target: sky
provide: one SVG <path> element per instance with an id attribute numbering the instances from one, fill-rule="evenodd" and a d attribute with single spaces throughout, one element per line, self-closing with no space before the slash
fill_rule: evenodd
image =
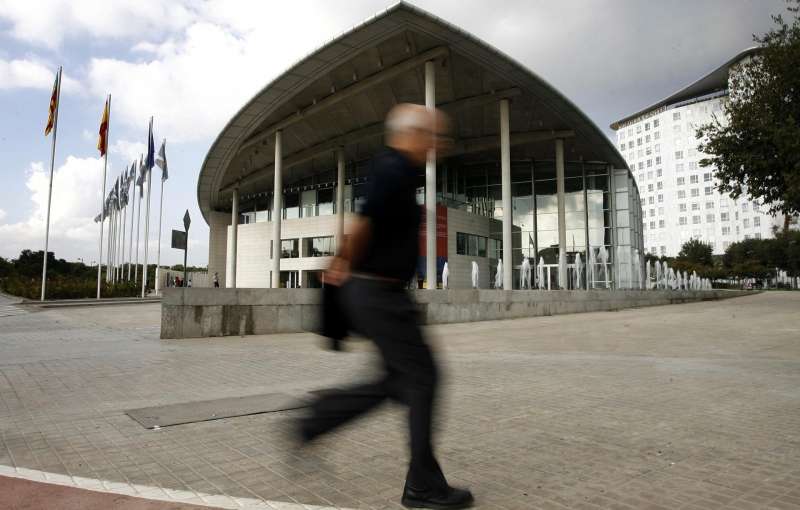
<path id="1" fill-rule="evenodd" d="M 49 251 L 66 260 L 97 261 L 99 246 L 99 225 L 92 221 L 100 210 L 103 163 L 95 146 L 105 95 L 112 94 L 107 182 L 111 181 L 146 149 L 148 119 L 153 116 L 156 145 L 166 138 L 169 176 L 164 188 L 161 263 L 182 264 L 183 252 L 169 248 L 169 231 L 182 228 L 183 213 L 187 210 L 193 219 L 189 237 L 189 264 L 206 265 L 208 256 L 208 229 L 197 207 L 196 190 L 199 171 L 208 148 L 229 118 L 266 83 L 319 46 L 393 4 L 377 0 L 306 1 L 210 0 L 204 2 L 185 0 L 0 0 L 0 253 L 0 257 L 15 258 L 22 249 L 43 250 L 52 138 L 43 136 L 55 73 L 60 64 L 64 69 L 54 172 Z M 412 3 L 476 35 L 522 63 L 565 94 L 611 137 L 610 123 L 663 98 L 695 80 L 753 44 L 752 35 L 771 28 L 770 14 L 784 11 L 784 0 L 504 0 L 419 0 Z M 155 186 L 151 197 L 150 262 L 158 239 L 159 187 Z"/>

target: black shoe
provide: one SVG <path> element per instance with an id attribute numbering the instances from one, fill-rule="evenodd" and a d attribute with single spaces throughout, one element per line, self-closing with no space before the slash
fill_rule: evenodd
<path id="1" fill-rule="evenodd" d="M 434 490 L 418 491 L 407 486 L 404 490 L 404 493 L 401 501 L 404 506 L 408 508 L 422 508 L 448 510 L 470 508 L 474 502 L 474 498 L 469 490 L 448 487 L 443 490 Z"/>

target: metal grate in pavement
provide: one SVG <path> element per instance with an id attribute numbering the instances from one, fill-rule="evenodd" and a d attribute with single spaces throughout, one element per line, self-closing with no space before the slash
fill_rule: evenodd
<path id="1" fill-rule="evenodd" d="M 147 429 L 169 426 L 215 420 L 219 419 L 295 409 L 306 407 L 306 403 L 290 395 L 278 393 L 255 395 L 190 402 L 128 410 L 124 412 Z"/>

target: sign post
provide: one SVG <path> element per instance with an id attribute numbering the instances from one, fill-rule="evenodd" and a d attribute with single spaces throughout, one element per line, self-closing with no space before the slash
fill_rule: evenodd
<path id="1" fill-rule="evenodd" d="M 189 213 L 187 209 L 183 218 L 183 223 L 184 223 L 186 239 L 185 238 L 184 255 L 184 286 L 188 285 L 187 273 L 188 273 L 187 265 L 188 245 L 188 233 L 191 221 Z"/>

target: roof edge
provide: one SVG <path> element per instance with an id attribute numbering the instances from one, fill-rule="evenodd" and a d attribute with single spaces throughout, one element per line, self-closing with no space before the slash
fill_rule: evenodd
<path id="1" fill-rule="evenodd" d="M 663 99 L 633 114 L 628 115 L 610 124 L 610 128 L 614 130 L 619 129 L 620 125 L 642 115 L 648 112 L 676 102 L 678 97 L 682 96 L 689 89 L 723 69 L 727 69 L 744 58 L 749 56 L 759 51 L 761 47 L 750 47 L 741 51 L 723 64 L 717 67 Z"/>

